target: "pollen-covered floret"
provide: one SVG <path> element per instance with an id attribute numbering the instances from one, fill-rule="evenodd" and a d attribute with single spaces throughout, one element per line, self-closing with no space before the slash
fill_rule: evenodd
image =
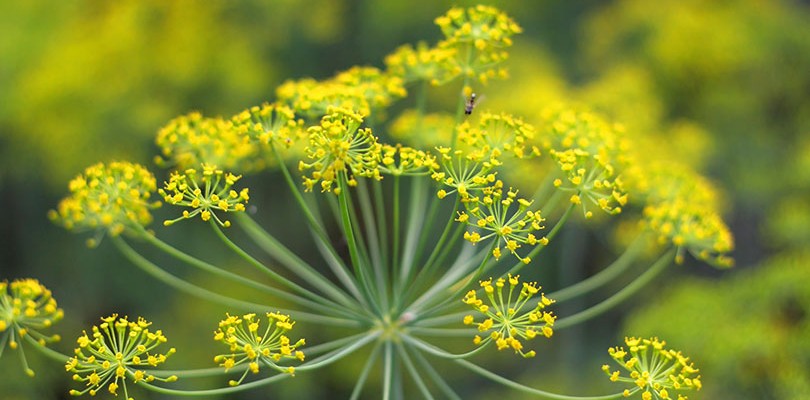
<path id="1" fill-rule="evenodd" d="M 398 176 L 407 175 L 428 175 L 430 171 L 439 168 L 436 159 L 431 153 L 415 149 L 411 147 L 399 145 L 395 146 L 384 144 L 381 150 L 381 162 L 379 169 L 381 173 Z"/>
<path id="2" fill-rule="evenodd" d="M 438 147 L 439 159 L 439 167 L 431 173 L 431 177 L 436 181 L 448 186 L 451 190 L 441 189 L 436 193 L 440 199 L 457 192 L 462 202 L 474 201 L 479 191 L 495 183 L 497 174 L 494 170 L 496 166 L 500 165 L 497 159 L 483 158 L 482 152 L 465 152 L 461 150 L 454 150 L 447 147 Z"/>
<path id="3" fill-rule="evenodd" d="M 401 46 L 384 58 L 388 73 L 402 78 L 405 83 L 417 81 L 426 81 L 436 85 L 446 82 L 461 74 L 461 68 L 455 60 L 458 49 L 451 47 L 429 47 L 424 43 L 420 43 L 415 47 L 408 45 Z"/>
<path id="4" fill-rule="evenodd" d="M 399 142 L 420 148 L 434 148 L 438 146 L 445 146 L 449 145 L 456 125 L 454 117 L 450 114 L 434 113 L 423 114 L 413 110 L 406 110 L 399 115 L 391 124 L 389 130 L 390 136 Z"/>
<path id="5" fill-rule="evenodd" d="M 20 351 L 24 369 L 28 375 L 33 376 L 34 372 L 28 367 L 27 362 L 22 350 L 20 341 L 26 338 L 30 338 L 34 340 L 41 346 L 60 340 L 60 336 L 56 334 L 48 336 L 39 331 L 48 328 L 63 318 L 63 310 L 58 308 L 56 300 L 51 296 L 51 291 L 34 279 L 20 279 L 10 282 L 6 281 L 0 282 L 0 356 L 2 356 L 6 344 L 11 349 Z"/>
<path id="6" fill-rule="evenodd" d="M 296 81 L 287 81 L 277 88 L 276 93 L 280 102 L 288 105 L 298 113 L 312 119 L 316 119 L 330 113 L 330 108 L 335 107 L 352 110 L 356 110 L 362 115 L 369 115 L 372 110 L 387 106 L 395 99 L 405 96 L 404 82 L 401 77 L 388 74 L 372 67 L 354 67 L 346 71 L 341 72 L 330 79 L 323 81 L 319 81 L 309 78 Z"/>
<path id="7" fill-rule="evenodd" d="M 237 114 L 230 119 L 237 133 L 247 136 L 253 142 L 265 145 L 270 144 L 288 148 L 306 136 L 303 127 L 303 120 L 297 119 L 292 109 L 285 105 L 274 103 L 265 103 L 260 106 L 254 106 Z"/>
<path id="8" fill-rule="evenodd" d="M 57 209 L 49 211 L 49 219 L 69 230 L 81 231 L 96 230 L 96 236 L 87 243 L 92 246 L 96 246 L 104 234 L 118 235 L 128 228 L 143 227 L 152 221 L 150 210 L 159 206 L 159 202 L 150 201 L 151 194 L 156 188 L 156 178 L 143 166 L 127 162 L 112 162 L 108 164 L 101 163 L 91 166 L 69 183 L 70 196 L 63 199 L 58 205 Z"/>
<path id="9" fill-rule="evenodd" d="M 627 143 L 620 136 L 623 127 L 608 123 L 593 113 L 586 111 L 574 110 L 559 106 L 554 106 L 544 110 L 543 117 L 545 124 L 540 140 L 542 146 L 556 163 L 561 174 L 554 182 L 555 187 L 570 194 L 568 199 L 572 204 L 581 206 L 585 217 L 589 218 L 594 215 L 590 208 L 594 205 L 608 214 L 619 214 L 629 199 L 621 177 L 629 162 L 626 153 Z"/>
<path id="10" fill-rule="evenodd" d="M 658 237 L 660 243 L 674 245 L 677 249 L 676 262 L 683 262 L 686 251 L 697 258 L 719 267 L 728 267 L 733 265 L 733 259 L 726 255 L 733 250 L 734 244 L 730 231 L 720 216 L 720 205 L 719 196 L 710 182 L 685 166 L 653 161 L 644 169 L 636 169 L 632 171 L 632 192 L 644 206 L 643 213 L 642 226 L 651 229 Z"/>
<path id="11" fill-rule="evenodd" d="M 624 382 L 634 385 L 632 389 L 624 390 L 626 395 L 637 392 L 641 392 L 641 398 L 645 400 L 658 399 L 675 399 L 674 395 L 679 391 L 698 390 L 703 386 L 698 374 L 699 370 L 680 352 L 665 348 L 666 343 L 656 338 L 644 339 L 629 337 L 625 339 L 627 350 L 622 347 L 614 347 L 609 349 L 609 354 L 621 368 L 629 372 L 629 376 L 623 376 L 620 370 L 611 370 L 610 365 L 603 365 L 602 369 L 612 382 Z M 678 393 L 677 400 L 687 400 L 686 396 Z"/>
<path id="12" fill-rule="evenodd" d="M 477 124 L 473 124 L 467 119 L 457 128 L 459 145 L 476 149 L 497 158 L 504 154 L 509 155 L 517 159 L 522 159 L 540 155 L 540 149 L 533 142 L 536 134 L 533 126 L 526 123 L 521 119 L 505 113 L 496 114 L 488 112 L 483 112 Z"/>
<path id="13" fill-rule="evenodd" d="M 435 22 L 441 29 L 445 37 L 436 47 L 443 49 L 458 49 L 455 59 L 457 66 L 453 68 L 468 77 L 473 78 L 485 83 L 492 78 L 503 78 L 507 76 L 505 70 L 497 66 L 507 59 L 508 53 L 503 49 L 512 45 L 511 37 L 522 31 L 519 25 L 506 14 L 491 6 L 479 5 L 465 9 L 456 7 L 449 10 L 446 14 L 436 18 Z"/>
<path id="14" fill-rule="evenodd" d="M 180 220 L 193 218 L 199 215 L 204 222 L 213 219 L 224 228 L 230 226 L 230 222 L 219 217 L 214 211 L 218 210 L 224 212 L 239 212 L 245 210 L 245 204 L 249 199 L 248 189 L 235 190 L 231 187 L 242 177 L 225 172 L 213 165 L 203 164 L 201 174 L 195 169 L 187 169 L 182 173 L 175 171 L 159 192 L 167 203 L 174 205 L 193 208 L 191 211 L 184 210 L 181 217 L 171 220 L 164 221 L 164 225 L 171 225 Z"/>
<path id="15" fill-rule="evenodd" d="M 106 387 L 109 393 L 117 396 L 119 387 L 123 390 L 125 399 L 130 399 L 127 389 L 127 378 L 136 384 L 140 381 L 151 382 L 155 380 L 166 382 L 176 381 L 178 377 L 159 378 L 141 368 L 151 369 L 165 362 L 168 357 L 176 351 L 172 347 L 165 353 L 154 352 L 156 348 L 167 341 L 161 330 L 153 331 L 149 329 L 151 323 L 139 317 L 135 322 L 114 314 L 101 319 L 102 323 L 93 327 L 90 336 L 85 331 L 77 340 L 78 347 L 74 350 L 75 356 L 67 361 L 65 368 L 67 372 L 73 372 L 73 381 L 85 383 L 86 388 L 82 390 L 71 390 L 70 394 L 76 396 L 88 393 L 93 396 Z"/>
<path id="16" fill-rule="evenodd" d="M 459 212 L 457 221 L 467 224 L 475 229 L 465 233 L 464 238 L 474 244 L 494 237 L 496 242 L 492 255 L 498 260 L 502 254 L 501 244 L 512 254 L 526 264 L 531 261 L 529 257 L 519 255 L 517 251 L 523 245 L 533 246 L 540 245 L 546 245 L 549 241 L 544 237 L 538 237 L 534 234 L 545 228 L 542 224 L 544 220 L 539 210 L 530 210 L 532 202 L 526 199 L 518 197 L 518 191 L 511 188 L 504 193 L 502 182 L 498 180 L 492 185 L 481 190 L 480 196 L 464 203 L 466 211 Z"/>
<path id="17" fill-rule="evenodd" d="M 552 313 L 544 310 L 554 302 L 539 291 L 541 287 L 535 282 L 520 282 L 518 277 L 510 274 L 507 279 L 499 278 L 493 283 L 491 278 L 485 281 L 481 281 L 480 285 L 486 296 L 488 304 L 478 297 L 476 290 L 470 290 L 465 296 L 463 301 L 485 316 L 481 322 L 476 322 L 475 317 L 471 315 L 465 316 L 464 321 L 465 325 L 475 325 L 482 334 L 489 333 L 484 337 L 476 335 L 473 341 L 476 345 L 484 345 L 494 342 L 498 350 L 511 349 L 525 358 L 530 358 L 536 355 L 535 351 L 524 351 L 523 340 L 531 340 L 540 335 L 549 338 L 553 335 L 553 327 L 556 317 Z M 504 289 L 508 285 L 508 291 L 504 297 Z M 539 293 L 539 300 L 535 297 Z"/>
<path id="18" fill-rule="evenodd" d="M 172 120 L 158 132 L 156 143 L 161 149 L 161 155 L 156 158 L 157 164 L 164 167 L 172 167 L 179 170 L 195 167 L 203 163 L 217 165 L 228 170 L 242 172 L 251 172 L 261 170 L 265 165 L 265 160 L 259 156 L 259 147 L 248 136 L 241 134 L 232 121 L 221 118 L 210 118 L 202 116 L 199 112 L 193 112 Z"/>
<path id="19" fill-rule="evenodd" d="M 222 354 L 215 356 L 214 361 L 227 370 L 242 364 L 247 364 L 247 368 L 238 380 L 233 380 L 229 382 L 231 386 L 239 385 L 245 378 L 248 372 L 257 373 L 263 365 L 283 373 L 294 375 L 294 367 L 281 365 L 282 360 L 294 360 L 303 361 L 305 357 L 304 353 L 297 349 L 305 344 L 305 340 L 301 339 L 293 343 L 286 335 L 293 327 L 295 323 L 289 316 L 277 313 L 270 312 L 266 314 L 268 325 L 262 330 L 261 323 L 252 312 L 241 317 L 228 315 L 220 323 L 214 334 L 214 340 L 228 346 L 230 353 Z"/>
<path id="20" fill-rule="evenodd" d="M 334 108 L 330 108 L 329 113 L 323 117 L 320 124 L 309 128 L 309 144 L 305 151 L 310 162 L 299 161 L 299 170 L 303 172 L 310 171 L 308 176 L 304 176 L 305 190 L 310 191 L 319 183 L 322 192 L 331 191 L 338 195 L 343 188 L 339 185 L 342 178 L 350 187 L 356 185 L 356 176 L 377 179 L 381 179 L 379 168 L 382 146 L 378 143 L 376 138 L 368 128 L 359 128 L 363 121 L 362 115 L 349 110 Z"/>

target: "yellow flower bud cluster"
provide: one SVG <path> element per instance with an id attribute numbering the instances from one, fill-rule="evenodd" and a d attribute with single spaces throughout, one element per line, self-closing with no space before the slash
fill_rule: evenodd
<path id="1" fill-rule="evenodd" d="M 149 329 L 151 323 L 140 317 L 135 321 L 129 321 L 127 317 L 119 317 L 117 313 L 107 317 L 101 318 L 102 323 L 93 327 L 90 335 L 85 331 L 77 340 L 78 347 L 74 350 L 75 356 L 66 361 L 65 370 L 73 373 L 73 381 L 85 383 L 86 388 L 82 390 L 71 390 L 70 394 L 76 396 L 88 393 L 94 397 L 101 388 L 106 388 L 109 393 L 117 396 L 119 388 L 123 389 L 125 399 L 129 399 L 127 387 L 127 378 L 136 383 L 141 381 L 150 382 L 156 380 L 167 382 L 177 381 L 177 376 L 161 378 L 137 367 L 146 367 L 151 369 L 165 362 L 167 358 L 176 351 L 172 347 L 165 353 L 154 352 L 156 348 L 168 341 L 161 330 L 153 331 Z"/>
<path id="2" fill-rule="evenodd" d="M 60 336 L 56 334 L 49 336 L 42 334 L 39 330 L 49 328 L 55 323 L 60 321 L 64 315 L 63 310 L 58 308 L 56 300 L 52 296 L 51 291 L 34 279 L 19 279 L 11 282 L 5 281 L 0 282 L 0 356 L 6 344 L 13 350 L 19 349 L 21 345 L 20 341 L 29 338 L 34 340 L 41 346 L 60 340 Z M 33 376 L 34 372 L 27 365 L 25 357 L 21 352 L 23 367 L 28 375 Z"/>
<path id="3" fill-rule="evenodd" d="M 293 343 L 286 334 L 292 329 L 295 323 L 288 315 L 270 312 L 266 314 L 268 324 L 264 329 L 254 313 L 246 314 L 240 317 L 228 315 L 220 323 L 214 334 L 214 340 L 224 344 L 229 347 L 229 353 L 215 356 L 214 361 L 224 367 L 226 371 L 238 365 L 247 364 L 247 368 L 239 379 L 230 381 L 230 386 L 237 386 L 244 380 L 248 372 L 258 373 L 261 365 L 267 365 L 280 372 L 294 375 L 295 369 L 291 366 L 283 366 L 279 364 L 282 360 L 294 360 L 303 361 L 305 357 L 304 353 L 297 349 L 305 344 L 305 340 L 301 339 Z"/>
<path id="4" fill-rule="evenodd" d="M 382 147 L 369 128 L 360 128 L 363 121 L 362 115 L 349 110 L 330 107 L 329 113 L 322 118 L 321 123 L 308 129 L 309 139 L 309 145 L 304 149 L 310 162 L 299 161 L 299 171 L 311 171 L 310 176 L 304 176 L 304 182 L 305 190 L 310 191 L 320 182 L 321 192 L 331 191 L 337 195 L 343 189 L 339 182 L 342 178 L 350 187 L 357 184 L 355 176 L 377 179 L 381 179 L 379 167 Z"/>
<path id="5" fill-rule="evenodd" d="M 224 228 L 230 226 L 230 222 L 219 217 L 213 210 L 219 210 L 225 212 L 240 212 L 245 210 L 245 204 L 249 199 L 248 189 L 236 190 L 231 187 L 242 177 L 225 172 L 213 165 L 202 164 L 201 174 L 195 169 L 188 169 L 181 173 L 176 171 L 172 173 L 169 180 L 159 192 L 166 202 L 173 205 L 188 207 L 192 208 L 192 211 L 184 210 L 181 216 L 175 219 L 163 221 L 165 226 L 171 225 L 180 220 L 193 218 L 199 215 L 204 222 L 213 219 Z"/>
<path id="6" fill-rule="evenodd" d="M 543 111 L 544 127 L 540 141 L 551 157 L 556 163 L 562 176 L 554 181 L 555 187 L 570 194 L 569 202 L 581 206 L 585 217 L 589 218 L 593 216 L 591 209 L 593 205 L 611 215 L 620 213 L 628 198 L 621 176 L 629 164 L 626 156 L 627 144 L 621 138 L 622 127 L 618 125 L 611 125 L 593 113 L 567 108 L 558 105 L 550 107 Z"/>
<path id="7" fill-rule="evenodd" d="M 396 99 L 404 97 L 407 93 L 404 87 L 404 82 L 401 77 L 392 75 L 373 67 L 354 67 L 324 81 L 319 81 L 309 78 L 296 81 L 288 81 L 279 86 L 276 91 L 278 101 L 291 107 L 301 114 L 311 119 L 317 119 L 328 113 L 330 108 L 335 107 L 346 109 L 356 110 L 362 115 L 370 115 L 373 109 L 378 109 L 389 105 Z"/>
<path id="8" fill-rule="evenodd" d="M 96 246 L 104 234 L 118 235 L 127 228 L 146 226 L 153 220 L 150 210 L 157 207 L 161 204 L 149 200 L 156 187 L 155 177 L 143 166 L 127 162 L 112 162 L 108 164 L 99 163 L 89 167 L 69 183 L 70 196 L 63 199 L 58 205 L 57 209 L 49 211 L 49 219 L 69 230 L 83 231 L 88 230 L 96 231 L 96 236 L 87 243 L 92 246 Z"/>
<path id="9" fill-rule="evenodd" d="M 259 156 L 259 148 L 249 137 L 243 134 L 236 128 L 234 121 L 221 118 L 210 118 L 202 116 L 199 112 L 193 112 L 174 119 L 160 129 L 156 138 L 156 143 L 161 149 L 161 155 L 156 158 L 156 164 L 165 167 L 172 167 L 179 170 L 194 168 L 203 163 L 216 165 L 232 171 L 245 172 L 258 171 L 265 167 L 264 160 Z"/>
<path id="10" fill-rule="evenodd" d="M 675 392 L 690 390 L 699 390 L 702 386 L 698 370 L 681 352 L 665 348 L 666 342 L 662 341 L 657 338 L 644 339 L 631 337 L 626 337 L 627 351 L 622 347 L 614 347 L 609 349 L 609 353 L 616 363 L 629 372 L 629 377 L 621 375 L 620 370 L 611 370 L 610 365 L 603 365 L 602 369 L 612 382 L 625 382 L 631 384 L 635 387 L 624 391 L 626 396 L 641 390 L 641 399 L 676 399 Z M 687 400 L 686 395 L 678 394 L 677 400 Z"/>
<path id="11" fill-rule="evenodd" d="M 476 325 L 479 332 L 483 333 L 490 332 L 484 337 L 476 335 L 473 341 L 476 345 L 482 346 L 494 342 L 498 350 L 511 349 L 525 358 L 535 357 L 536 351 L 524 351 L 523 340 L 531 340 L 541 335 L 549 339 L 553 334 L 553 326 L 557 317 L 544 309 L 555 302 L 540 292 L 541 287 L 535 282 L 519 282 L 519 275 L 514 276 L 510 274 L 507 279 L 499 278 L 493 283 L 492 278 L 480 282 L 481 289 L 485 294 L 488 303 L 478 297 L 476 290 L 469 290 L 462 301 L 469 305 L 485 317 L 481 322 L 476 322 L 476 318 L 472 315 L 465 316 L 463 322 L 467 325 Z M 508 291 L 504 295 L 504 290 L 508 285 Z M 539 299 L 534 298 L 539 293 Z"/>

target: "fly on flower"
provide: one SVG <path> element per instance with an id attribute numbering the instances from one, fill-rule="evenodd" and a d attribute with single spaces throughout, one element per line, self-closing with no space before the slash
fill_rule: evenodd
<path id="1" fill-rule="evenodd" d="M 473 110 L 474 109 L 477 96 L 474 92 L 469 95 L 469 96 L 466 101 L 465 108 L 465 114 L 467 115 L 471 115 Z"/>

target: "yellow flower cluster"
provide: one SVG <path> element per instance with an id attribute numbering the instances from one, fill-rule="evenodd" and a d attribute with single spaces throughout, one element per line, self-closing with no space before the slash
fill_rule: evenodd
<path id="1" fill-rule="evenodd" d="M 373 67 L 354 67 L 324 81 L 319 81 L 309 78 L 296 81 L 287 81 L 277 88 L 276 93 L 279 102 L 288 105 L 300 113 L 312 119 L 316 119 L 330 112 L 329 109 L 333 107 L 356 110 L 362 115 L 366 116 L 370 115 L 371 111 L 391 104 L 395 99 L 403 97 L 407 94 L 402 78 L 381 71 Z"/>
<path id="2" fill-rule="evenodd" d="M 535 130 L 533 126 L 526 123 L 521 119 L 505 113 L 496 114 L 484 112 L 475 126 L 467 119 L 457 127 L 457 136 L 460 148 L 468 148 L 473 151 L 482 153 L 476 158 L 498 159 L 504 154 L 508 154 L 518 159 L 522 159 L 541 155 L 538 147 L 532 143 L 535 137 Z"/>
<path id="3" fill-rule="evenodd" d="M 345 181 L 347 185 L 352 186 L 356 185 L 355 176 L 382 179 L 378 167 L 381 160 L 381 146 L 369 128 L 360 128 L 364 118 L 359 114 L 349 110 L 331 107 L 326 115 L 322 118 L 321 123 L 308 129 L 309 145 L 305 150 L 307 157 L 311 162 L 299 161 L 299 171 L 312 171 L 309 176 L 304 176 L 304 186 L 307 191 L 313 190 L 314 186 L 320 182 L 322 192 L 331 191 L 338 195 L 342 189 L 340 180 Z"/>
<path id="4" fill-rule="evenodd" d="M 34 279 L 20 279 L 10 282 L 6 281 L 0 282 L 0 356 L 7 344 L 10 349 L 15 350 L 20 346 L 19 341 L 29 336 L 43 346 L 48 343 L 60 340 L 59 334 L 47 336 L 38 331 L 44 328 L 49 328 L 55 323 L 60 321 L 64 315 L 63 310 L 58 308 L 56 300 L 52 296 L 51 291 Z M 24 367 L 27 374 L 33 376 L 33 371 L 27 367 L 24 356 L 23 359 Z"/>
<path id="5" fill-rule="evenodd" d="M 219 210 L 225 212 L 239 212 L 245 210 L 245 204 L 249 199 L 248 189 L 245 188 L 238 192 L 231 187 L 242 177 L 225 172 L 214 165 L 202 164 L 201 177 L 196 169 L 187 169 L 183 173 L 173 172 L 169 180 L 159 192 L 166 202 L 173 205 L 191 207 L 192 211 L 184 210 L 181 216 L 175 219 L 164 221 L 164 225 L 168 226 L 184 219 L 189 219 L 199 215 L 203 221 L 208 221 L 212 218 L 220 225 L 224 227 L 230 227 L 230 221 L 221 219 L 213 210 Z"/>
<path id="6" fill-rule="evenodd" d="M 149 199 L 156 188 L 156 179 L 144 166 L 127 162 L 113 162 L 108 164 L 100 163 L 89 167 L 69 183 L 70 196 L 63 199 L 55 210 L 51 210 L 48 215 L 51 220 L 69 230 L 83 231 L 88 230 L 96 230 L 96 237 L 88 241 L 88 245 L 95 246 L 104 234 L 118 235 L 128 227 L 145 226 L 152 221 L 150 210 L 159 206 L 160 202 L 150 202 Z"/>
<path id="7" fill-rule="evenodd" d="M 496 260 L 502 256 L 501 243 L 505 245 L 506 250 L 526 264 L 531 262 L 530 257 L 519 256 L 517 250 L 523 244 L 534 246 L 539 244 L 547 245 L 549 240 L 545 237 L 536 237 L 534 233 L 546 228 L 542 225 L 543 219 L 539 210 L 529 210 L 532 202 L 523 198 L 519 198 L 517 190 L 510 189 L 504 194 L 502 181 L 498 180 L 492 185 L 481 190 L 480 197 L 472 197 L 463 203 L 467 209 L 458 213 L 457 221 L 475 227 L 475 230 L 465 232 L 464 238 L 474 244 L 492 237 L 496 237 L 496 243 L 492 253 Z"/>
<path id="8" fill-rule="evenodd" d="M 522 31 L 518 24 L 507 15 L 499 10 L 490 6 L 479 5 L 465 9 L 456 7 L 451 9 L 444 15 L 436 18 L 435 22 L 441 29 L 446 38 L 437 45 L 438 49 L 454 50 L 456 55 L 452 59 L 456 65 L 450 67 L 449 71 L 458 71 L 461 75 L 478 80 L 485 84 L 490 78 L 505 78 L 506 70 L 497 66 L 508 58 L 508 54 L 504 49 L 512 45 L 511 36 Z"/>
<path id="9" fill-rule="evenodd" d="M 697 369 L 689 362 L 689 358 L 674 350 L 663 348 L 667 343 L 656 338 L 644 339 L 629 337 L 624 339 L 629 350 L 619 347 L 610 348 L 608 352 L 615 362 L 629 372 L 629 377 L 622 376 L 620 370 L 611 370 L 608 365 L 603 365 L 602 369 L 613 382 L 626 382 L 637 386 L 636 390 L 626 389 L 624 393 L 628 396 L 637 391 L 642 391 L 641 399 L 646 400 L 658 399 L 663 400 L 675 399 L 672 392 L 695 389 L 699 390 L 702 385 Z M 688 400 L 685 395 L 678 394 L 677 400 Z"/>
<path id="10" fill-rule="evenodd" d="M 78 348 L 75 349 L 75 357 L 70 358 L 65 365 L 66 372 L 74 372 L 73 381 L 84 382 L 87 387 L 83 390 L 71 390 L 70 394 L 76 396 L 88 393 L 92 396 L 96 395 L 100 389 L 106 386 L 108 392 L 116 396 L 119 388 L 123 389 L 125 398 L 129 399 L 126 383 L 128 377 L 135 383 L 142 381 L 149 382 L 156 380 L 167 382 L 177 381 L 177 377 L 159 378 L 137 367 L 155 367 L 165 362 L 168 357 L 176 351 L 173 347 L 164 354 L 152 352 L 159 346 L 167 341 L 161 330 L 151 331 L 148 327 L 152 324 L 140 317 L 135 321 L 130 321 L 125 317 L 120 317 L 116 314 L 101 319 L 103 323 L 92 327 L 92 334 L 83 333 L 77 340 Z"/>
<path id="11" fill-rule="evenodd" d="M 446 47 L 429 47 L 424 43 L 419 43 L 415 48 L 410 44 L 401 46 L 385 58 L 386 70 L 393 75 L 401 77 L 405 83 L 420 81 L 427 81 L 434 85 L 439 85 L 447 82 L 460 75 L 462 71 L 455 59 L 458 49 Z"/>
<path id="12" fill-rule="evenodd" d="M 498 278 L 493 285 L 492 278 L 479 282 L 485 293 L 489 304 L 478 298 L 475 290 L 470 290 L 465 296 L 463 301 L 485 316 L 484 321 L 476 322 L 474 315 L 466 315 L 463 320 L 465 325 L 476 324 L 480 333 L 492 331 L 486 338 L 476 335 L 473 342 L 477 345 L 484 345 L 491 342 L 495 343 L 498 350 L 511 349 L 525 358 L 535 357 L 536 352 L 532 350 L 527 352 L 523 351 L 523 340 L 531 340 L 540 335 L 550 338 L 553 334 L 553 326 L 557 316 L 543 310 L 554 302 L 540 292 L 540 298 L 534 305 L 528 304 L 531 299 L 538 294 L 541 288 L 534 282 L 520 284 L 519 276 L 513 276 L 509 274 L 508 279 Z M 503 292 L 508 280 L 509 289 L 505 297 Z M 528 310 L 524 310 L 528 305 Z"/>
<path id="13" fill-rule="evenodd" d="M 590 208 L 591 203 L 609 214 L 618 214 L 627 202 L 627 194 L 620 176 L 629 164 L 625 155 L 627 144 L 619 137 L 623 127 L 609 124 L 593 113 L 555 106 L 542 111 L 545 126 L 541 140 L 542 145 L 557 164 L 564 177 L 554 180 L 554 185 L 559 189 L 571 193 L 570 200 L 572 204 L 581 205 L 585 218 L 594 216 Z"/>
<path id="14" fill-rule="evenodd" d="M 276 103 L 265 103 L 260 106 L 255 106 L 243 111 L 230 119 L 239 134 L 247 135 L 253 143 L 279 145 L 288 148 L 305 136 L 302 119 L 297 119 L 291 107 Z"/>
<path id="15" fill-rule="evenodd" d="M 432 170 L 439 168 L 435 157 L 431 153 L 415 149 L 411 147 L 399 145 L 394 146 L 383 143 L 381 150 L 381 162 L 379 169 L 380 173 L 397 176 L 408 175 L 426 175 Z"/>
<path id="16" fill-rule="evenodd" d="M 260 330 L 261 325 L 254 313 L 246 314 L 240 317 L 228 315 L 219 324 L 219 328 L 215 331 L 214 340 L 228 346 L 230 353 L 215 356 L 214 360 L 227 371 L 240 364 L 247 363 L 247 367 L 239 380 L 229 382 L 231 386 L 239 385 L 245 378 L 249 371 L 255 374 L 259 372 L 262 364 L 283 373 L 294 374 L 295 368 L 291 366 L 287 367 L 278 364 L 283 359 L 295 359 L 303 362 L 305 357 L 304 353 L 297 349 L 305 344 L 305 340 L 301 339 L 293 344 L 285 334 L 292 329 L 295 323 L 286 315 L 270 312 L 266 314 L 268 321 L 267 328 Z"/>
<path id="17" fill-rule="evenodd" d="M 437 113 L 423 114 L 419 113 L 414 110 L 406 110 L 393 120 L 389 128 L 389 135 L 394 139 L 403 143 L 426 148 L 434 148 L 438 146 L 445 146 L 450 143 L 452 133 L 456 125 L 454 117 L 448 114 L 441 114 Z"/>
<path id="18" fill-rule="evenodd" d="M 728 267 L 733 265 L 733 259 L 726 255 L 734 248 L 733 238 L 728 228 L 720 216 L 718 195 L 709 181 L 683 166 L 660 163 L 653 163 L 644 171 L 639 172 L 633 179 L 638 187 L 634 188 L 645 205 L 643 212 L 644 224 L 656 233 L 661 243 L 670 243 L 678 248 L 676 262 L 682 262 L 687 251 L 697 258 L 720 267 Z"/>
<path id="19" fill-rule="evenodd" d="M 203 117 L 198 111 L 175 118 L 159 130 L 156 140 L 157 145 L 161 148 L 161 156 L 156 157 L 156 163 L 161 166 L 170 166 L 180 170 L 196 167 L 202 163 L 213 164 L 232 171 L 249 172 L 261 170 L 264 166 L 263 160 L 258 155 L 260 150 L 249 137 L 241 133 L 235 126 L 233 121 L 220 118 L 213 118 Z"/>

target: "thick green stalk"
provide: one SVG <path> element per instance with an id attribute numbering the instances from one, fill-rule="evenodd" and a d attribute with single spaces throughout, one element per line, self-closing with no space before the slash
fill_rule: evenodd
<path id="1" fill-rule="evenodd" d="M 150 275 L 172 287 L 194 296 L 226 306 L 249 311 L 266 310 L 268 305 L 243 301 L 216 293 L 192 284 L 165 271 L 139 254 L 133 249 L 120 237 L 112 237 L 111 240 L 119 251 L 133 263 Z M 360 322 L 356 320 L 331 317 L 288 309 L 273 308 L 277 311 L 286 314 L 295 315 L 295 319 L 332 326 L 360 327 Z"/>
<path id="2" fill-rule="evenodd" d="M 672 262 L 676 249 L 672 248 L 664 254 L 646 271 L 637 278 L 611 297 L 585 310 L 571 316 L 563 318 L 555 322 L 554 329 L 562 329 L 579 324 L 600 315 L 628 298 L 637 292 L 657 276 Z"/>
<path id="3" fill-rule="evenodd" d="M 344 172 L 339 175 L 339 184 L 342 189 L 338 196 L 340 212 L 340 220 L 348 247 L 350 259 L 356 278 L 359 282 L 364 294 L 365 298 L 374 309 L 377 315 L 381 315 L 380 305 L 377 301 L 376 293 L 370 280 L 368 268 L 366 264 L 362 262 L 359 252 L 358 243 L 355 236 L 355 232 L 350 214 L 349 205 L 350 201 L 348 187 L 349 189 L 348 180 Z"/>
<path id="4" fill-rule="evenodd" d="M 236 216 L 240 226 L 256 244 L 257 244 L 266 252 L 291 271 L 299 276 L 303 280 L 311 284 L 342 305 L 352 309 L 357 308 L 357 303 L 353 300 L 326 278 L 318 271 L 313 268 L 262 228 L 254 220 L 244 213 L 241 213 Z M 352 286 L 347 287 L 351 290 Z"/>
<path id="5" fill-rule="evenodd" d="M 382 342 L 378 341 L 375 345 L 364 366 L 356 382 L 353 390 L 350 397 L 350 400 L 354 400 L 358 399 L 367 380 L 372 368 L 376 362 L 379 352 L 382 347 Z"/>
<path id="6" fill-rule="evenodd" d="M 591 292 L 616 278 L 629 268 L 641 253 L 646 241 L 646 235 L 641 234 L 634 241 L 625 251 L 622 255 L 618 257 L 615 261 L 598 273 L 573 285 L 552 293 L 548 294 L 548 297 L 555 300 L 558 304 Z"/>
<path id="7" fill-rule="evenodd" d="M 561 395 L 533 388 L 513 381 L 503 377 L 468 361 L 463 359 L 456 359 L 455 362 L 463 367 L 495 382 L 522 392 L 534 395 L 538 398 L 549 400 L 616 400 L 625 398 L 623 393 L 601 396 L 575 396 Z M 637 389 L 631 391 L 631 393 L 636 393 Z"/>

